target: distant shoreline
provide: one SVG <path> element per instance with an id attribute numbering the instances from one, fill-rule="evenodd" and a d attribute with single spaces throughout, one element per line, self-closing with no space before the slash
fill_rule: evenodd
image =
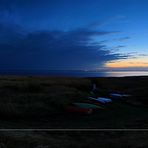
<path id="1" fill-rule="evenodd" d="M 129 77 L 134 76 L 148 76 L 148 71 L 101 71 L 103 72 L 96 71 L 13 71 L 1 72 L 0 70 L 0 75 L 3 76 L 43 76 L 48 77 L 46 76 L 52 77 L 50 76 L 57 77 L 83 77 L 81 78 L 90 77 L 124 77 L 131 76 Z"/>

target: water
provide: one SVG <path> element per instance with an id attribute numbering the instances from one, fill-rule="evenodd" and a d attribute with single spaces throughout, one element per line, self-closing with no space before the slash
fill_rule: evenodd
<path id="1" fill-rule="evenodd" d="M 107 77 L 119 77 L 132 76 L 148 76 L 148 71 L 115 71 L 113 72 L 106 72 Z"/>
<path id="2" fill-rule="evenodd" d="M 148 71 L 104 71 L 100 72 L 96 71 L 60 71 L 56 70 L 55 72 L 55 70 L 49 71 L 45 70 L 43 71 L 39 70 L 31 71 L 18 71 L 14 70 L 16 71 L 8 71 L 6 72 L 0 71 L 0 75 L 10 75 L 27 76 L 52 76 L 69 77 L 117 77 L 134 76 L 148 76 Z"/>
<path id="3" fill-rule="evenodd" d="M 53 73 L 54 76 L 67 76 L 82 77 L 118 77 L 133 76 L 148 76 L 148 71 L 107 71 L 103 72 L 93 71 L 78 71 L 74 72 L 74 71 L 72 72 L 65 72 Z M 52 75 L 52 73 L 49 74 Z"/>

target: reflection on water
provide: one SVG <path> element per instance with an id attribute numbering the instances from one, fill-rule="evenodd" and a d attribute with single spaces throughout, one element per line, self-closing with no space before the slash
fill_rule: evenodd
<path id="1" fill-rule="evenodd" d="M 76 71 L 70 72 L 66 71 L 66 72 L 53 73 L 51 74 L 50 72 L 50 75 L 59 76 L 67 76 L 82 77 L 118 77 L 133 76 L 148 76 L 148 71 L 112 71 L 104 72 L 92 71 L 94 72 L 90 71 L 85 71 L 87 72 L 81 71 Z"/>
<path id="2" fill-rule="evenodd" d="M 60 76 L 64 77 L 62 76 L 66 77 L 68 76 L 72 77 L 70 76 L 75 77 L 117 77 L 132 76 L 148 76 L 148 71 L 110 71 L 106 72 L 90 71 L 55 71 L 57 72 L 53 71 L 51 72 L 50 72 L 46 75 L 53 76 Z"/>
<path id="3" fill-rule="evenodd" d="M 118 77 L 131 76 L 148 76 L 148 71 L 116 71 L 112 72 L 106 72 L 106 76 L 109 77 Z"/>

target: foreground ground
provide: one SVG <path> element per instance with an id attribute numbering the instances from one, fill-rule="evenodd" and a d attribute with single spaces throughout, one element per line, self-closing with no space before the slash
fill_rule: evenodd
<path id="1" fill-rule="evenodd" d="M 91 132 L 80 132 L 75 131 L 71 132 L 72 131 L 66 132 L 37 132 L 33 131 L 29 132 L 12 132 L 8 131 L 10 132 L 0 132 L 0 147 L 3 148 L 93 148 L 143 148 L 147 148 L 148 146 L 148 140 L 147 142 L 148 136 L 148 132 L 138 132 L 134 131 L 130 132 L 121 131 L 115 132 L 111 131 L 105 132 L 99 132 L 95 131 Z"/>
<path id="2" fill-rule="evenodd" d="M 120 128 L 124 129 L 131 128 L 141 128 L 143 129 L 148 128 L 148 120 L 147 116 L 148 112 L 148 77 L 136 77 L 114 78 L 62 78 L 40 77 L 10 77 L 0 77 L 0 128 L 2 129 L 31 128 L 36 129 L 38 128 L 43 129 L 50 128 L 54 129 L 60 128 L 64 129 L 73 128 L 83 129 L 84 128 L 94 129 L 111 128 Z M 92 83 L 94 83 L 97 85 L 97 89 L 96 96 L 109 97 L 109 92 L 118 92 L 131 94 L 133 96 L 123 100 L 117 101 L 113 101 L 112 103 L 105 105 L 103 110 L 96 110 L 93 114 L 89 115 L 72 114 L 65 111 L 65 108 L 69 105 L 74 102 L 83 102 L 91 95 Z"/>

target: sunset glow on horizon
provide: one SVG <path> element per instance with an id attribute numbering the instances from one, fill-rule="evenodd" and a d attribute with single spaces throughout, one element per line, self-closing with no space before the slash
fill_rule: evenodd
<path id="1" fill-rule="evenodd" d="M 105 63 L 107 64 L 105 66 L 109 68 L 137 68 L 135 67 L 140 68 L 147 68 L 148 70 L 148 57 L 141 57 L 143 58 L 128 59 L 123 60 L 119 60 L 112 62 Z"/>

